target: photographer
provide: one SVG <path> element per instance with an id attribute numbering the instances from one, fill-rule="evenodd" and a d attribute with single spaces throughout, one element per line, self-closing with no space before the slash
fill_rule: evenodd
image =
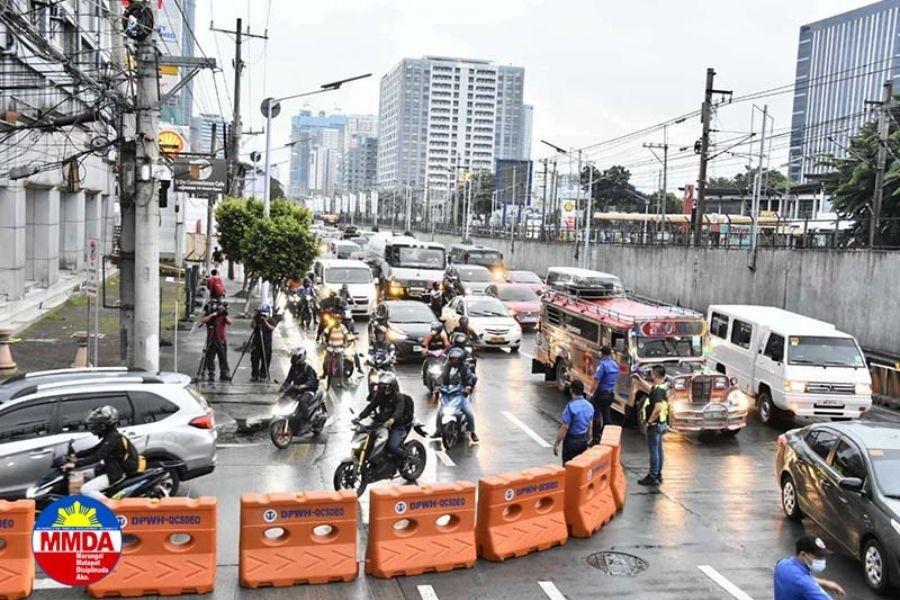
<path id="1" fill-rule="evenodd" d="M 220 376 L 220 381 L 231 381 L 227 355 L 227 326 L 231 324 L 228 314 L 228 304 L 214 298 L 204 306 L 204 315 L 201 319 L 207 328 L 206 368 L 209 382 L 214 381 L 216 358 L 218 357 Z"/>
<path id="2" fill-rule="evenodd" d="M 251 383 L 268 380 L 272 354 L 272 333 L 276 325 L 272 318 L 270 305 L 265 304 L 258 307 L 251 321 L 251 325 L 253 332 L 251 354 Z"/>

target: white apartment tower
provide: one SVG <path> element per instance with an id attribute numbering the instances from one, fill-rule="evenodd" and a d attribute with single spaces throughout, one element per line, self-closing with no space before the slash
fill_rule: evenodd
<path id="1" fill-rule="evenodd" d="M 453 173 L 469 170 L 494 170 L 495 159 L 527 160 L 530 154 L 530 130 L 531 112 L 523 105 L 524 68 L 496 65 L 488 61 L 445 57 L 427 56 L 419 59 L 403 59 L 381 79 L 378 130 L 377 182 L 380 188 L 387 189 L 408 185 L 423 190 L 427 188 L 433 198 L 443 197 L 453 185 Z"/>

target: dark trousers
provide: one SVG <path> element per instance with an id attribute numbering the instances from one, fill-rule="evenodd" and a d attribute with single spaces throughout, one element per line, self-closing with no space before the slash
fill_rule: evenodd
<path id="1" fill-rule="evenodd" d="M 563 465 L 570 460 L 576 457 L 585 451 L 588 446 L 588 440 L 586 436 L 579 436 L 581 437 L 568 436 L 564 439 L 562 447 L 562 461 Z"/>
<path id="2" fill-rule="evenodd" d="M 599 441 L 601 437 L 603 428 L 611 422 L 611 409 L 614 399 L 614 391 L 599 391 L 599 386 L 591 398 L 591 402 L 594 408 L 593 433 L 593 441 Z"/>
<path id="3" fill-rule="evenodd" d="M 206 367 L 209 377 L 213 377 L 215 372 L 216 360 L 218 357 L 220 376 L 225 377 L 230 375 L 230 370 L 227 355 L 227 342 L 211 339 L 208 346 L 206 360 Z"/>
<path id="4" fill-rule="evenodd" d="M 259 378 L 263 379 L 268 378 L 269 369 L 271 365 L 272 350 L 271 337 L 267 340 L 265 335 L 260 334 L 256 334 L 251 352 L 251 376 L 254 378 Z"/>
<path id="5" fill-rule="evenodd" d="M 653 478 L 660 479 L 662 476 L 662 471 L 664 462 L 663 435 L 660 431 L 658 425 L 652 425 L 647 427 L 647 436 L 650 468 L 649 473 Z"/>
<path id="6" fill-rule="evenodd" d="M 406 427 L 396 426 L 390 429 L 388 441 L 386 447 L 387 451 L 389 452 L 397 458 L 401 460 L 405 459 L 407 453 L 403 446 L 403 442 L 409 430 Z"/>

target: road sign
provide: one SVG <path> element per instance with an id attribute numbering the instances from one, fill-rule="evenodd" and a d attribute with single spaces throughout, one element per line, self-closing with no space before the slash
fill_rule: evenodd
<path id="1" fill-rule="evenodd" d="M 260 108 L 262 115 L 265 117 L 271 116 L 273 118 L 277 117 L 280 113 L 281 107 L 280 103 L 273 100 L 273 98 L 267 98 L 262 101 Z M 267 114 L 267 108 L 270 104 L 271 115 Z"/>
<path id="2" fill-rule="evenodd" d="M 203 196 L 221 194 L 225 192 L 227 167 L 225 159 L 206 159 L 200 158 L 176 163 L 173 167 L 173 177 L 174 191 Z"/>

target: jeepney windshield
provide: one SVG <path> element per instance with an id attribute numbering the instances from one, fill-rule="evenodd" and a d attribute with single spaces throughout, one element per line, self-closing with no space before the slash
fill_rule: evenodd
<path id="1" fill-rule="evenodd" d="M 637 357 L 647 359 L 672 358 L 697 358 L 702 357 L 702 336 L 694 336 L 658 338 L 636 337 Z"/>

